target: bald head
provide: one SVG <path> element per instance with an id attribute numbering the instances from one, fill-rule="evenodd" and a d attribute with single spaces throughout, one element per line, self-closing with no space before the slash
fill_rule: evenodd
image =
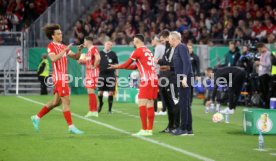
<path id="1" fill-rule="evenodd" d="M 169 42 L 172 47 L 176 47 L 181 41 L 181 34 L 179 32 L 175 31 L 171 32 L 170 33 L 169 38 Z"/>

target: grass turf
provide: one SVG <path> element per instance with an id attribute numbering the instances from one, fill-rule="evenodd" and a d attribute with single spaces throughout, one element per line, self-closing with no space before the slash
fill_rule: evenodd
<path id="1" fill-rule="evenodd" d="M 20 99 L 15 96 L 0 96 L 0 157 L 0 161 L 59 161 L 89 161 L 93 160 L 106 161 L 164 161 L 172 160 L 177 161 L 192 161 L 198 159 L 155 144 L 138 139 L 130 135 L 121 133 L 100 125 L 73 116 L 73 120 L 75 125 L 86 133 L 79 136 L 68 134 L 67 127 L 61 112 L 53 111 L 44 117 L 40 123 L 40 133 L 36 133 L 33 128 L 31 123 L 30 116 L 37 113 L 42 106 Z M 216 124 L 211 121 L 211 114 L 205 114 L 201 101 L 195 99 L 192 107 L 193 113 L 193 123 L 195 136 L 172 136 L 168 134 L 159 134 L 158 132 L 166 127 L 167 123 L 167 116 L 156 116 L 156 122 L 154 126 L 154 136 L 148 138 L 209 158 L 216 160 L 231 161 L 257 160 L 264 161 L 276 160 L 276 156 L 271 155 L 270 153 L 276 153 L 276 141 L 275 136 L 265 136 L 265 146 L 270 151 L 262 152 L 252 150 L 257 148 L 258 140 L 258 136 L 252 136 L 243 134 L 242 127 L 242 107 L 239 107 L 235 114 L 230 118 L 231 124 L 222 123 Z M 133 133 L 137 132 L 140 128 L 140 124 L 137 105 L 126 103 L 116 103 L 115 101 L 113 110 L 117 110 L 111 115 L 107 115 L 107 103 L 105 103 L 103 110 L 99 118 L 92 118 L 92 119 L 112 126 Z M 73 95 L 71 98 L 71 106 L 72 112 L 84 116 L 88 109 L 88 99 L 86 95 Z M 53 96 L 25 96 L 28 98 L 44 103 L 50 100 Z"/>

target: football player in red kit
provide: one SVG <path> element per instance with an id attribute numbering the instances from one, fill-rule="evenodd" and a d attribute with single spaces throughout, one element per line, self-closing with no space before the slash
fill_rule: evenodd
<path id="1" fill-rule="evenodd" d="M 125 63 L 117 65 L 110 65 L 110 69 L 125 69 L 134 70 L 138 68 L 140 76 L 140 83 L 139 90 L 138 99 L 140 110 L 140 117 L 142 125 L 142 129 L 137 133 L 134 135 L 143 136 L 148 136 L 152 135 L 152 132 L 154 120 L 154 101 L 157 97 L 158 89 L 158 79 L 156 71 L 154 64 L 154 59 L 153 55 L 149 49 L 145 46 L 144 45 L 144 36 L 140 34 L 136 34 L 133 40 L 134 45 L 137 49 L 132 53 L 130 57 Z M 133 64 L 131 64 L 135 61 L 137 63 Z"/>
<path id="2" fill-rule="evenodd" d="M 95 93 L 95 91 L 97 84 L 99 73 L 99 69 L 100 57 L 99 50 L 93 44 L 93 38 L 89 36 L 84 39 L 84 48 L 85 46 L 88 50 L 84 58 L 79 60 L 80 63 L 85 65 L 86 67 L 86 74 L 84 82 L 89 96 L 89 112 L 84 116 L 86 117 L 95 116 L 93 117 L 98 117 L 97 100 Z"/>
<path id="3" fill-rule="evenodd" d="M 82 134 L 83 132 L 76 128 L 73 124 L 70 109 L 70 96 L 69 98 L 70 93 L 68 83 L 67 56 L 77 60 L 80 58 L 80 52 L 83 46 L 79 46 L 76 54 L 70 50 L 71 44 L 67 46 L 62 43 L 62 34 L 60 26 L 57 24 L 50 24 L 45 26 L 44 31 L 47 37 L 51 41 L 48 45 L 47 51 L 50 59 L 52 62 L 53 72 L 52 76 L 54 85 L 54 99 L 43 106 L 43 108 L 35 115 L 31 117 L 35 130 L 39 131 L 39 120 L 54 108 L 62 104 L 64 117 L 69 127 L 69 132 L 75 134 Z"/>

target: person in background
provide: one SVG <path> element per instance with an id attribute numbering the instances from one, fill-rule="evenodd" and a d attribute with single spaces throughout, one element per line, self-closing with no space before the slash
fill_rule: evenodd
<path id="1" fill-rule="evenodd" d="M 244 68 L 247 73 L 247 75 L 248 75 L 253 72 L 253 62 L 252 64 L 254 56 L 253 53 L 249 52 L 249 47 L 245 45 L 243 46 L 242 47 L 242 53 L 237 63 L 237 66 L 239 66 L 243 68 Z"/>
<path id="2" fill-rule="evenodd" d="M 94 117 L 98 117 L 97 100 L 95 92 L 97 85 L 99 74 L 99 64 L 101 59 L 98 48 L 93 44 L 93 38 L 90 36 L 88 36 L 84 38 L 84 44 L 80 46 L 82 46 L 87 48 L 87 52 L 84 58 L 80 58 L 79 62 L 80 64 L 84 64 L 86 66 L 85 77 L 84 84 L 85 82 L 85 87 L 86 87 L 89 99 L 89 110 L 85 117 L 89 117 L 93 116 Z"/>
<path id="3" fill-rule="evenodd" d="M 165 45 L 163 45 L 160 41 L 160 40 L 156 35 L 152 40 L 152 45 L 154 48 L 154 59 L 162 59 L 163 56 L 165 52 Z M 157 105 L 158 99 L 155 100 L 154 105 L 155 115 L 163 115 L 167 114 L 163 111 L 166 111 L 166 107 L 161 98 L 160 89 L 158 92 L 158 98 L 160 98 L 162 102 L 162 109 L 159 113 L 158 110 L 158 109 Z M 156 70 L 156 72 L 158 76 L 159 79 L 160 77 L 160 66 L 159 64 L 155 64 Z M 159 89 L 161 88 L 159 85 Z"/>
<path id="4" fill-rule="evenodd" d="M 220 113 L 225 114 L 234 114 L 237 104 L 242 88 L 244 81 L 245 83 L 246 77 L 246 73 L 244 69 L 236 66 L 234 67 L 227 67 L 217 68 L 214 72 L 214 88 L 211 100 L 207 102 L 209 104 L 217 102 L 219 102 L 218 98 L 217 100 L 217 95 L 219 87 L 222 84 L 218 84 L 219 81 L 217 80 L 222 80 L 222 78 L 226 79 L 227 81 L 228 89 L 227 94 L 228 92 L 228 99 L 229 107 L 225 108 L 225 109 L 220 111 Z"/>
<path id="5" fill-rule="evenodd" d="M 270 88 L 271 86 L 270 91 L 271 91 L 270 94 L 270 98 L 272 97 L 276 97 L 276 40 L 274 43 L 274 51 L 271 52 L 271 59 L 272 57 L 271 61 L 272 65 L 271 76 L 271 84 Z"/>
<path id="6" fill-rule="evenodd" d="M 228 66 L 236 66 L 238 61 L 240 57 L 240 53 L 239 48 L 236 46 L 235 42 L 231 41 L 230 43 L 229 41 L 229 52 L 226 54 L 225 59 L 225 64 L 223 65 Z"/>
<path id="7" fill-rule="evenodd" d="M 207 101 L 211 100 L 214 88 L 212 85 L 212 76 L 214 73 L 213 74 L 213 69 L 210 67 L 206 69 L 205 72 L 206 85 L 205 88 L 205 98 L 203 103 L 205 106 L 205 113 L 209 113 L 209 110 L 211 103 Z"/>
<path id="8" fill-rule="evenodd" d="M 262 94 L 262 98 L 264 102 L 264 106 L 265 108 L 269 108 L 269 86 L 271 70 L 271 54 L 268 49 L 265 45 L 264 43 L 259 43 L 258 45 L 257 43 L 257 48 L 260 54 L 260 61 L 256 61 L 256 64 L 259 65 L 258 71 L 258 75 L 260 80 L 260 89 Z"/>
<path id="9" fill-rule="evenodd" d="M 193 44 L 191 42 L 187 44 L 188 50 L 189 50 L 190 58 L 191 61 L 193 74 L 195 78 L 194 79 L 194 80 L 198 80 L 200 76 L 200 62 L 199 58 L 194 52 L 193 48 Z M 191 87 L 191 102 L 192 104 L 194 93 L 194 89 L 195 88 Z"/>
<path id="10" fill-rule="evenodd" d="M 104 43 L 104 48 L 100 53 L 101 60 L 100 61 L 100 72 L 98 82 L 98 93 L 99 105 L 98 112 L 101 112 L 103 104 L 103 93 L 104 91 L 108 91 L 108 113 L 111 114 L 112 112 L 113 98 L 115 90 L 116 84 L 116 77 L 118 76 L 118 72 L 113 69 L 108 69 L 110 63 L 111 64 L 118 64 L 118 58 L 115 52 L 111 50 L 113 43 L 110 41 L 108 41 Z"/>
<path id="11" fill-rule="evenodd" d="M 47 85 L 46 83 L 49 75 L 50 65 L 49 67 L 49 62 L 47 58 L 47 55 L 45 54 L 43 54 L 41 58 L 41 61 L 38 67 L 37 73 L 38 77 L 39 80 L 41 85 L 40 86 L 41 89 L 40 92 L 41 95 L 47 95 L 48 93 L 47 89 Z"/>

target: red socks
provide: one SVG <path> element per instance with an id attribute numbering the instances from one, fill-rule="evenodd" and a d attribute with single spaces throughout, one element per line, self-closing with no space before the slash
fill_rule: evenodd
<path id="1" fill-rule="evenodd" d="M 154 111 L 154 107 L 146 108 L 146 106 L 140 106 L 140 117 L 142 124 L 142 129 L 145 130 L 151 130 L 153 129 L 154 119 L 155 114 Z"/>
<path id="2" fill-rule="evenodd" d="M 89 96 L 89 108 L 90 106 L 89 110 L 92 112 L 97 112 L 97 102 L 96 95 L 94 94 L 88 94 Z"/>
<path id="3" fill-rule="evenodd" d="M 64 117 L 68 125 L 68 126 L 72 125 L 72 121 L 71 112 L 69 111 L 65 111 L 63 112 L 64 116 Z"/>
<path id="4" fill-rule="evenodd" d="M 39 112 L 37 115 L 38 118 L 41 118 L 45 115 L 50 111 L 47 107 L 48 106 L 43 106 L 43 107 Z"/>
<path id="5" fill-rule="evenodd" d="M 72 121 L 71 112 L 69 111 L 65 111 L 63 112 L 64 116 L 64 117 L 68 125 L 68 126 L 72 125 Z M 37 115 L 38 118 L 41 118 L 45 115 L 50 111 L 47 107 L 48 106 L 43 106 L 43 107 Z"/>
<path id="6" fill-rule="evenodd" d="M 153 129 L 153 127 L 155 114 L 154 111 L 154 107 L 149 107 L 151 108 L 147 108 L 147 114 L 148 124 L 148 128 L 146 129 L 151 130 Z"/>
<path id="7" fill-rule="evenodd" d="M 146 106 L 140 106 L 140 117 L 142 125 L 142 129 L 145 130 L 147 130 L 147 110 Z"/>

